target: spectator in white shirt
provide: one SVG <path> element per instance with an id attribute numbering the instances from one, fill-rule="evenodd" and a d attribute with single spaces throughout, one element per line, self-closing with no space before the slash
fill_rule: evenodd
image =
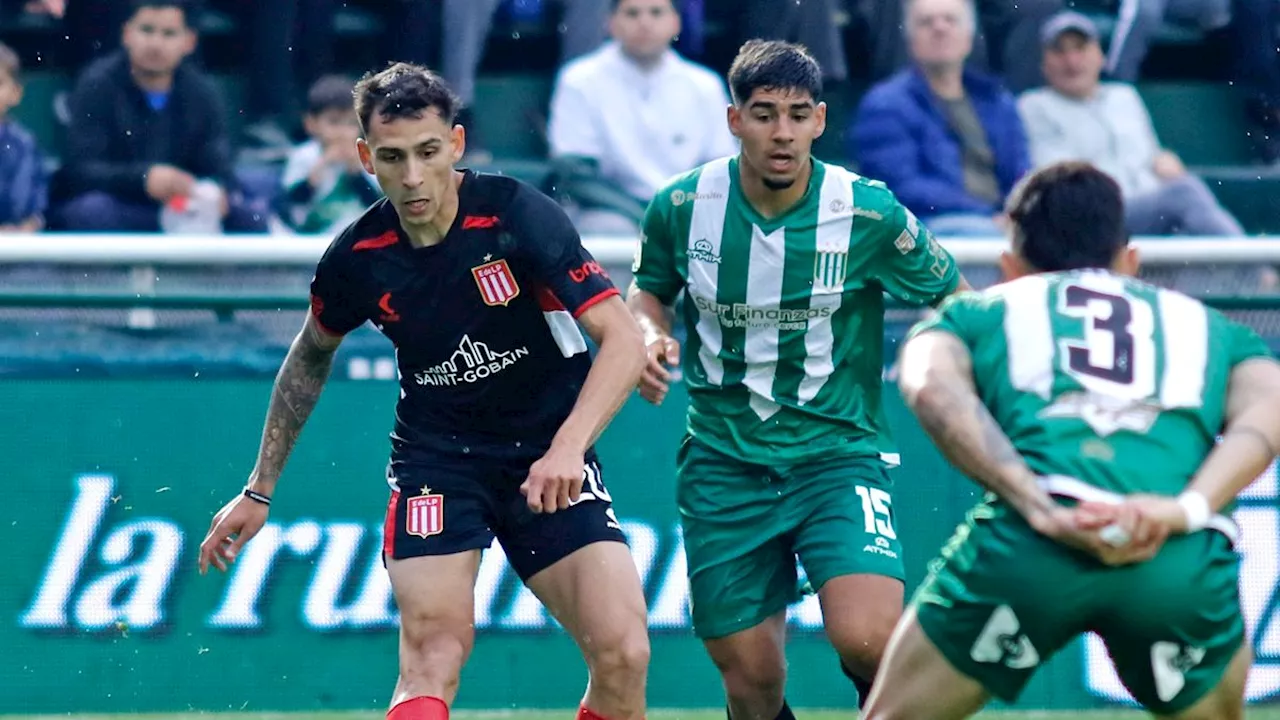
<path id="1" fill-rule="evenodd" d="M 680 56 L 671 46 L 682 25 L 673 0 L 614 0 L 609 26 L 613 41 L 565 66 L 559 75 L 552 98 L 549 125 L 550 153 L 560 166 L 576 161 L 579 178 L 586 173 L 594 183 L 614 186 L 622 197 L 634 201 L 634 210 L 594 209 L 568 194 L 583 207 L 576 220 L 581 232 L 635 232 L 644 206 L 669 178 L 713 159 L 737 153 L 737 143 L 728 130 L 725 111 L 730 103 L 723 81 L 711 71 Z"/>
<path id="2" fill-rule="evenodd" d="M 1160 235 L 1180 233 L 1190 235 L 1243 236 L 1241 225 L 1222 207 L 1205 183 L 1187 170 L 1176 154 L 1161 147 L 1145 104 L 1132 85 L 1099 81 L 1105 60 L 1099 41 L 1097 28 L 1087 17 L 1066 11 L 1047 22 L 1043 29 L 1043 70 L 1050 87 L 1024 93 L 1018 103 L 1029 140 L 1033 165 L 1040 167 L 1063 160 L 1087 160 L 1113 177 L 1121 187 L 1126 203 L 1126 221 L 1130 233 Z"/>

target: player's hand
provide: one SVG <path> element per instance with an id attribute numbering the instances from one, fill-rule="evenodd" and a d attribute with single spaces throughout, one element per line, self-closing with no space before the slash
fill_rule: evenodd
<path id="1" fill-rule="evenodd" d="M 1084 502 L 1073 508 L 1059 506 L 1027 515 L 1028 522 L 1040 533 L 1062 544 L 1084 551 L 1110 567 L 1145 561 L 1156 554 L 1169 533 L 1159 524 L 1127 504 Z"/>
<path id="2" fill-rule="evenodd" d="M 660 336 L 647 345 L 648 361 L 640 379 L 639 390 L 642 397 L 655 405 L 660 405 L 667 395 L 672 376 L 667 367 L 674 367 L 679 364 L 680 346 L 676 340 L 667 336 Z"/>
<path id="3" fill-rule="evenodd" d="M 215 514 L 209 531 L 202 543 L 199 552 L 199 570 L 201 575 L 205 574 L 210 564 L 224 572 L 235 559 L 243 547 L 266 523 L 269 507 L 242 495 L 238 495 Z"/>
<path id="4" fill-rule="evenodd" d="M 584 454 L 580 451 L 559 448 L 553 444 L 550 450 L 531 466 L 527 477 L 520 489 L 527 499 L 528 507 L 535 513 L 550 513 L 567 509 L 579 499 L 584 479 Z"/>

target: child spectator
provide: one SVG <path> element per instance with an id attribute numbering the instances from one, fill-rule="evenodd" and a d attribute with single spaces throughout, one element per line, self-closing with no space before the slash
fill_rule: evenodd
<path id="1" fill-rule="evenodd" d="M 381 194 L 372 176 L 365 172 L 357 151 L 359 126 L 352 99 L 353 81 L 339 76 L 325 76 L 316 81 L 309 91 L 304 126 L 311 139 L 295 148 L 290 154 L 282 179 L 284 191 L 278 211 L 283 220 L 298 233 L 324 233 L 338 230 L 361 215 Z"/>
<path id="2" fill-rule="evenodd" d="M 9 112 L 20 104 L 23 92 L 19 56 L 9 47 L 0 42 L 0 233 L 36 232 L 44 226 L 43 214 L 46 208 L 48 186 L 43 157 L 33 137 L 15 121 L 8 117 Z"/>

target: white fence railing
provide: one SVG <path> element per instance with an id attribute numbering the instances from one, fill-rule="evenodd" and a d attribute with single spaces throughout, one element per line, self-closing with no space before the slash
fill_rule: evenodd
<path id="1" fill-rule="evenodd" d="M 0 264 L 25 263 L 144 265 L 314 265 L 331 240 L 328 236 L 214 236 L 81 234 L 38 234 L 0 236 Z M 1139 238 L 1135 240 L 1145 264 L 1162 265 L 1192 263 L 1280 263 L 1280 238 L 1206 238 Z M 993 264 L 1007 244 L 1007 240 L 994 238 L 974 239 L 943 239 L 942 243 L 961 264 Z M 593 236 L 584 238 L 584 245 L 603 265 L 631 264 L 635 247 L 634 238 Z"/>

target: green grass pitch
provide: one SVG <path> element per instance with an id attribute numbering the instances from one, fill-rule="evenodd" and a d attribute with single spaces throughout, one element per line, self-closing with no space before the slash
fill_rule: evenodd
<path id="1" fill-rule="evenodd" d="M 373 712 L 318 713 L 252 713 L 229 712 L 225 713 L 198 713 L 111 715 L 73 715 L 78 720 L 193 720 L 199 719 L 234 720 L 344 720 L 383 720 L 384 714 Z M 1016 711 L 988 712 L 977 717 L 989 720 L 1135 720 L 1146 717 L 1144 713 L 1122 710 L 1101 711 Z M 573 720 L 574 709 L 560 711 L 547 710 L 527 711 L 458 711 L 452 714 L 451 720 Z M 651 711 L 648 715 L 649 720 L 724 720 L 723 711 L 701 709 L 695 710 L 660 709 Z M 814 710 L 796 709 L 796 715 L 804 720 L 851 720 L 855 715 L 849 710 Z M 1280 720 L 1280 707 L 1252 708 L 1245 715 L 1250 720 Z M 65 715 L 0 715 L 5 720 L 54 720 L 73 716 Z"/>

